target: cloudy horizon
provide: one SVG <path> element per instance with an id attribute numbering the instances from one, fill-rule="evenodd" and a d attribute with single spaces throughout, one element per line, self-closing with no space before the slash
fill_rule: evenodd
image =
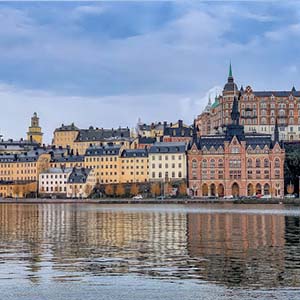
<path id="1" fill-rule="evenodd" d="M 234 78 L 238 85 L 250 85 L 256 90 L 291 90 L 292 86 L 300 89 L 299 74 L 299 46 L 298 39 L 300 35 L 300 4 L 292 1 L 270 3 L 270 1 L 250 2 L 195 2 L 191 1 L 117 2 L 57 2 L 13 3 L 0 1 L 0 94 L 4 109 L 0 125 L 0 133 L 6 138 L 25 138 L 31 115 L 36 111 L 40 117 L 40 121 L 47 143 L 51 142 L 52 132 L 56 127 L 73 122 L 81 128 L 90 126 L 111 128 L 121 126 L 134 127 L 139 117 L 146 122 L 182 119 L 190 124 L 206 105 L 209 95 L 213 98 L 223 87 L 227 79 L 229 61 L 232 61 Z"/>

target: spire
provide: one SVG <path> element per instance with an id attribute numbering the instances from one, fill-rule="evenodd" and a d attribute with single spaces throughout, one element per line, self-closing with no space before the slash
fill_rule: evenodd
<path id="1" fill-rule="evenodd" d="M 209 98 L 208 105 L 211 106 L 211 95 L 209 95 Z"/>
<path id="2" fill-rule="evenodd" d="M 236 96 L 234 96 L 233 107 L 232 105 L 232 110 L 231 114 L 232 124 L 237 125 L 239 125 L 239 119 L 240 115 L 238 105 L 238 100 Z"/>
<path id="3" fill-rule="evenodd" d="M 279 132 L 277 119 L 277 117 L 275 121 L 274 134 L 274 140 L 275 144 L 277 142 L 279 142 Z"/>
<path id="4" fill-rule="evenodd" d="M 232 72 L 232 67 L 231 62 L 230 60 L 229 72 L 229 76 L 227 77 L 233 77 Z"/>
<path id="5" fill-rule="evenodd" d="M 198 130 L 196 123 L 196 119 L 194 119 L 193 130 L 193 142 L 196 143 L 197 141 L 197 128 Z"/>

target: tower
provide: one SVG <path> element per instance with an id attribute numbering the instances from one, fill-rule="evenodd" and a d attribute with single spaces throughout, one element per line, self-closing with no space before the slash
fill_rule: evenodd
<path id="1" fill-rule="evenodd" d="M 232 98 L 235 95 L 237 95 L 238 89 L 238 88 L 235 82 L 234 81 L 232 69 L 231 63 L 230 62 L 229 69 L 227 83 L 225 85 L 223 91 L 223 95 L 224 97 L 228 96 Z"/>
<path id="2" fill-rule="evenodd" d="M 36 112 L 35 111 L 31 119 L 31 124 L 28 129 L 27 136 L 27 140 L 32 142 L 36 142 L 37 143 L 42 144 L 42 140 L 43 134 L 39 125 L 39 117 L 38 117 Z"/>

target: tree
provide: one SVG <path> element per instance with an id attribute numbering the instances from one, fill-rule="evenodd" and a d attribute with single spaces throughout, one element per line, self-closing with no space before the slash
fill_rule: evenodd
<path id="1" fill-rule="evenodd" d="M 13 185 L 13 193 L 15 196 L 15 198 L 18 198 L 19 196 L 20 190 L 20 186 L 18 184 L 14 184 L 16 185 Z"/>
<path id="2" fill-rule="evenodd" d="M 185 182 L 181 182 L 179 186 L 179 187 L 178 191 L 180 196 L 186 196 L 187 194 L 187 186 Z"/>
<path id="3" fill-rule="evenodd" d="M 150 190 L 153 197 L 155 197 L 161 194 L 161 188 L 159 183 L 152 183 L 151 186 Z"/>
<path id="4" fill-rule="evenodd" d="M 86 197 L 89 197 L 93 189 L 93 187 L 89 184 L 87 183 L 85 186 L 84 191 L 86 195 Z"/>
<path id="5" fill-rule="evenodd" d="M 130 190 L 130 195 L 133 196 L 137 195 L 139 193 L 139 189 L 137 185 L 138 184 L 132 184 Z"/>
<path id="6" fill-rule="evenodd" d="M 116 196 L 120 196 L 118 197 L 124 196 L 125 192 L 125 189 L 123 185 L 122 184 L 118 184 L 116 188 Z"/>
<path id="7" fill-rule="evenodd" d="M 105 188 L 105 192 L 106 196 L 113 196 L 114 194 L 114 189 L 112 185 L 106 185 Z"/>

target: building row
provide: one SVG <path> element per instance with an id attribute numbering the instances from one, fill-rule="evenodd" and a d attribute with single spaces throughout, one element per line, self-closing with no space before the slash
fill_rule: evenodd
<path id="1" fill-rule="evenodd" d="M 82 156 L 78 150 L 74 155 L 74 149 L 60 147 L 40 148 L 21 154 L 0 154 L 0 194 L 4 196 L 13 196 L 14 188 L 11 183 L 23 184 L 17 191 L 24 188 L 24 183 L 28 183 L 27 192 L 34 193 L 38 189 L 40 194 L 52 194 L 61 193 L 68 197 L 87 197 L 96 184 L 107 185 L 123 183 L 166 182 L 171 182 L 185 181 L 188 186 L 188 193 L 195 197 L 251 196 L 259 194 L 277 197 L 282 197 L 284 193 L 284 165 L 285 151 L 279 136 L 279 124 L 275 122 L 273 135 L 262 133 L 245 132 L 245 125 L 240 124 L 239 99 L 235 95 L 230 116 L 231 122 L 223 129 L 222 133 L 199 136 L 196 122 L 192 128 L 191 140 L 187 141 L 165 142 L 155 142 L 147 148 L 130 149 L 123 145 L 118 145 L 111 143 L 104 145 L 90 145 Z M 5 191 L 1 189 L 2 185 L 7 187 Z"/>

